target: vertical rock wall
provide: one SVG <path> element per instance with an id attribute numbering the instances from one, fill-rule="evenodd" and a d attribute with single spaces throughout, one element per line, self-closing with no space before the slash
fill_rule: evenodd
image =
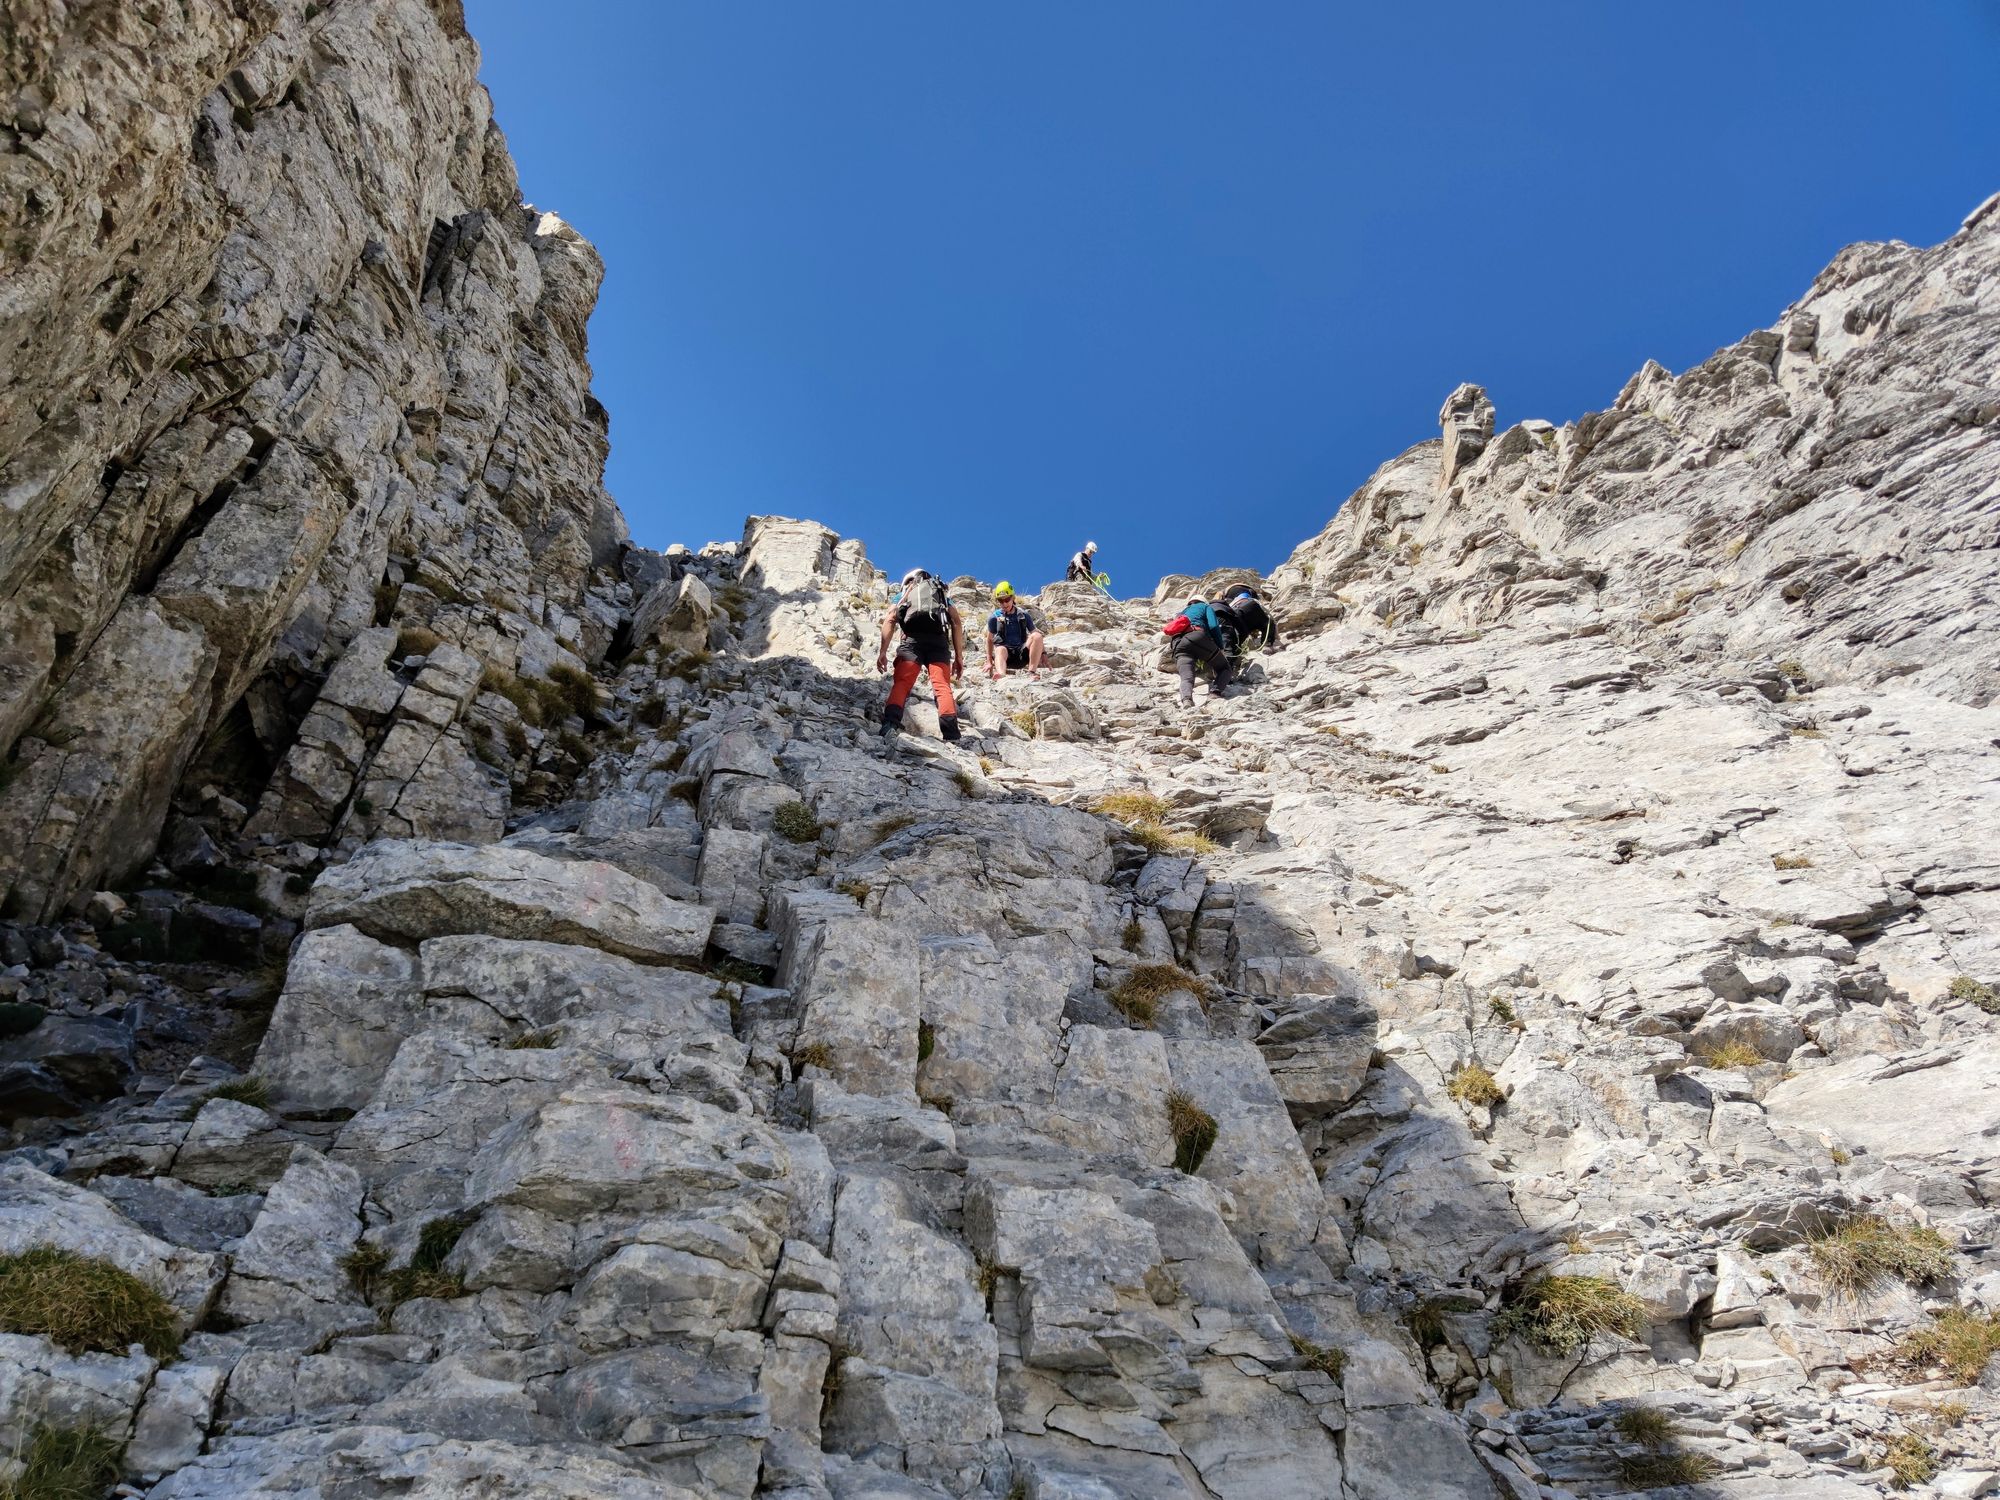
<path id="1" fill-rule="evenodd" d="M 507 669 L 602 653 L 613 607 L 585 602 L 594 567 L 616 560 L 624 525 L 601 486 L 606 419 L 589 394 L 584 329 L 602 273 L 593 249 L 559 220 L 524 206 L 455 0 L 197 0 L 175 5 L 0 5 L 7 122 L 0 139 L 0 633 L 0 890 L 13 912 L 38 918 L 147 860 L 185 767 L 233 710 L 257 770 L 284 755 L 319 683 L 357 637 L 378 624 L 418 625 Z M 317 782 L 325 835 L 380 743 L 358 724 Z M 386 722 L 403 683 L 378 706 Z"/>

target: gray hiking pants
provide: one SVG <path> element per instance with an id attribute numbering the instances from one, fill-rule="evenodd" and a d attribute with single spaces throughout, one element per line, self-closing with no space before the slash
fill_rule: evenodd
<path id="1" fill-rule="evenodd" d="M 1235 678 L 1235 668 L 1230 656 L 1203 630 L 1196 626 L 1177 640 L 1175 652 L 1177 672 L 1180 680 L 1179 699 L 1182 706 L 1192 706 L 1197 666 L 1204 664 L 1209 666 L 1212 676 L 1209 692 L 1211 697 L 1220 697 Z"/>

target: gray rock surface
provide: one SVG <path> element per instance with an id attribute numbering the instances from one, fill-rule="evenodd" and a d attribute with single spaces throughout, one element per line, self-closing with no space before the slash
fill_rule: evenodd
<path id="1" fill-rule="evenodd" d="M 1778 321 L 1677 377 L 1648 365 L 1603 413 L 1500 430 L 1477 385 L 1446 399 L 1439 438 L 1389 461 L 1268 579 L 1224 568 L 1124 603 L 1066 584 L 1042 591 L 1049 670 L 966 686 L 957 748 L 919 705 L 898 742 L 874 734 L 873 629 L 888 591 L 861 544 L 810 521 L 752 517 L 740 541 L 660 555 L 623 547 L 583 352 L 597 259 L 560 221 L 522 207 L 454 3 L 192 4 L 168 35 L 135 10 L 1 4 L 15 145 L 0 183 L 17 256 L 0 325 L 0 889 L 27 924 L 0 924 L 0 1062 L 14 1119 L 0 1169 L 0 1255 L 47 1243 L 110 1260 L 161 1289 L 191 1330 L 179 1358 L 73 1351 L 0 1329 L 0 1453 L 48 1415 L 112 1432 L 134 1488 L 160 1500 L 289 1495 L 1348 1500 L 1630 1494 L 1648 1454 L 1620 1414 L 1654 1407 L 1719 1495 L 1886 1493 L 1892 1440 L 1932 1446 L 1939 1494 L 1983 1494 L 2000 1468 L 1994 1382 L 1896 1353 L 1940 1312 L 2000 1312 L 1992 1135 L 2000 944 L 1994 561 L 2000 526 L 2000 214 L 1991 203 L 1940 247 L 1853 246 Z M 1264 582 L 1286 636 L 1231 697 L 1182 713 L 1142 647 L 1167 599 Z M 1815 1239 L 1870 1214 L 1939 1258 L 1930 1278 L 1832 1286 Z M 1544 1276 L 1631 1299 L 1604 1326 L 1555 1341 L 1530 1312 Z M 1161 821 L 1130 828 L 1094 809 L 1113 791 L 1157 796 Z"/>

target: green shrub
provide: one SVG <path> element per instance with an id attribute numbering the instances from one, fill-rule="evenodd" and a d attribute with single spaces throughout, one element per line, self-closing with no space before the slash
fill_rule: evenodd
<path id="1" fill-rule="evenodd" d="M 23 1450 L 15 1452 L 24 1467 L 11 1481 L 0 1481 L 0 1500 L 97 1500 L 119 1479 L 123 1444 L 94 1428 L 37 1425 Z"/>
<path id="2" fill-rule="evenodd" d="M 1740 1040 L 1729 1040 L 1697 1053 L 1697 1060 L 1705 1067 L 1721 1070 L 1752 1068 L 1768 1061 L 1754 1046 Z"/>
<path id="3" fill-rule="evenodd" d="M 14 1255 L 0 1256 L 0 1331 L 47 1337 L 73 1354 L 91 1351 L 121 1353 L 133 1342 L 141 1345 L 156 1358 L 167 1359 L 178 1351 L 182 1335 L 179 1317 L 172 1305 L 152 1286 L 111 1263 L 50 1246 L 38 1246 Z"/>
<path id="4" fill-rule="evenodd" d="M 1926 1226 L 1894 1224 L 1880 1216 L 1866 1215 L 1853 1218 L 1808 1237 L 1807 1248 L 1816 1270 L 1831 1291 L 1853 1299 L 1887 1280 L 1898 1279 L 1912 1285 L 1925 1285 L 1939 1280 L 1950 1273 L 1954 1259 L 1952 1247 L 1936 1230 Z"/>
<path id="5" fill-rule="evenodd" d="M 2000 1013 L 2000 996 L 1992 986 L 1975 980 L 1968 976 L 1961 975 L 1954 978 L 1948 987 L 1948 993 L 1952 999 L 1968 1002 L 1989 1013 Z"/>
<path id="6" fill-rule="evenodd" d="M 1661 1448 L 1676 1431 L 1675 1424 L 1666 1413 L 1655 1408 L 1641 1405 L 1626 1408 L 1618 1412 L 1614 1419 L 1614 1426 L 1626 1440 L 1656 1449 Z"/>
<path id="7" fill-rule="evenodd" d="M 1519 1335 L 1546 1351 L 1567 1353 L 1582 1347 L 1599 1333 L 1614 1333 L 1635 1341 L 1643 1336 L 1646 1326 L 1643 1304 L 1603 1276 L 1544 1276 L 1518 1289 L 1494 1321 L 1492 1331 L 1495 1342 Z"/>
<path id="8" fill-rule="evenodd" d="M 268 1085 L 261 1078 L 254 1075 L 244 1075 L 224 1082 L 206 1091 L 195 1104 L 193 1112 L 198 1112 L 201 1105 L 211 1100 L 230 1100 L 262 1109 L 268 1108 L 270 1100 Z"/>
<path id="9" fill-rule="evenodd" d="M 821 836 L 822 826 L 805 802 L 796 799 L 780 806 L 773 814 L 773 826 L 776 832 L 793 842 L 804 843 L 816 841 Z"/>

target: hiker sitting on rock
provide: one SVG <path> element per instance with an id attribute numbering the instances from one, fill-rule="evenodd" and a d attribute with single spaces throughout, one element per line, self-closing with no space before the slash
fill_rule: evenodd
<path id="1" fill-rule="evenodd" d="M 1189 599 L 1182 613 L 1162 629 L 1170 638 L 1170 649 L 1180 681 L 1179 700 L 1182 707 L 1192 707 L 1195 676 L 1199 667 L 1206 667 L 1211 674 L 1209 698 L 1223 698 L 1234 679 L 1235 668 L 1222 643 L 1222 628 L 1215 611 L 1198 595 Z"/>
<path id="2" fill-rule="evenodd" d="M 1095 540 L 1086 542 L 1083 548 L 1070 559 L 1065 576 L 1066 581 L 1095 585 L 1095 555 L 1098 549 Z"/>
<path id="3" fill-rule="evenodd" d="M 1034 678 L 1038 679 L 1042 661 L 1044 637 L 1031 614 L 1020 606 L 1010 583 L 1003 579 L 994 590 L 996 607 L 987 620 L 989 676 L 995 679 L 1005 678 L 1010 670 L 1026 667 Z"/>
<path id="4" fill-rule="evenodd" d="M 1234 654 L 1241 655 L 1260 649 L 1266 653 L 1277 650 L 1278 636 L 1275 621 L 1251 588 L 1246 586 L 1235 589 L 1220 610 L 1230 618 L 1226 623 L 1233 624 L 1240 648 Z"/>
<path id="5" fill-rule="evenodd" d="M 952 681 L 962 676 L 964 661 L 963 623 L 958 610 L 948 601 L 942 581 L 923 569 L 912 569 L 904 576 L 900 592 L 882 619 L 877 672 L 888 671 L 890 643 L 899 627 L 904 638 L 895 655 L 895 674 L 879 732 L 887 738 L 901 729 L 905 704 L 921 668 L 929 672 L 938 707 L 941 738 L 954 743 L 960 738 Z"/>

